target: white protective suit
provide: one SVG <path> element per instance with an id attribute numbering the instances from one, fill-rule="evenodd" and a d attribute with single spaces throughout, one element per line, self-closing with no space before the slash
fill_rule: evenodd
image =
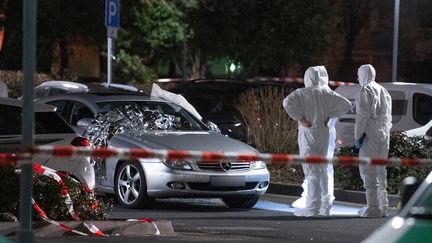
<path id="1" fill-rule="evenodd" d="M 328 214 L 326 210 L 330 210 L 333 204 L 334 198 L 335 200 L 334 193 L 334 175 L 333 164 L 329 163 L 327 166 L 328 188 L 328 194 L 330 195 L 329 206 L 321 206 L 319 215 L 324 215 Z M 337 118 L 331 118 L 327 124 L 329 131 L 329 145 L 327 151 L 327 158 L 333 158 L 335 147 L 336 149 L 336 129 L 335 127 Z M 292 206 L 296 208 L 305 208 L 306 206 L 307 185 L 307 181 L 305 177 L 302 184 L 303 191 L 301 197 L 293 202 Z M 320 198 L 325 198 L 322 194 Z M 325 181 L 320 182 L 325 184 Z M 325 204 L 325 202 L 322 203 Z"/>
<path id="2" fill-rule="evenodd" d="M 364 135 L 364 140 L 360 149 L 359 156 L 375 158 L 387 158 L 389 149 L 391 122 L 392 119 L 391 112 L 392 105 L 390 96 L 386 89 L 374 81 L 376 73 L 372 65 L 367 64 L 361 66 L 358 70 L 358 80 L 361 86 L 360 90 L 356 97 L 356 105 L 355 138 L 357 142 Z M 387 216 L 388 200 L 386 188 L 387 184 L 386 178 L 387 174 L 385 167 L 383 166 L 360 165 L 359 168 L 366 192 L 366 196 L 367 206 L 359 211 L 359 215 L 365 217 L 376 217 Z"/>
<path id="3" fill-rule="evenodd" d="M 300 156 L 319 155 L 327 156 L 329 137 L 329 130 L 327 127 L 327 120 L 332 117 L 337 117 L 345 113 L 350 109 L 351 103 L 345 98 L 331 90 L 320 85 L 320 80 L 324 79 L 328 80 L 328 76 L 324 66 L 315 66 L 307 69 L 304 78 L 305 88 L 298 89 L 293 92 L 284 99 L 283 105 L 289 116 L 295 120 L 305 119 L 310 122 L 311 126 L 307 128 L 300 123 L 298 136 L 299 152 Z M 328 178 L 326 168 L 327 164 L 311 164 L 303 163 L 302 165 L 307 183 L 306 205 L 305 209 L 295 211 L 295 215 L 300 216 L 318 216 L 322 206 L 322 211 L 329 212 L 329 208 L 324 208 L 329 206 L 331 198 L 328 191 Z"/>

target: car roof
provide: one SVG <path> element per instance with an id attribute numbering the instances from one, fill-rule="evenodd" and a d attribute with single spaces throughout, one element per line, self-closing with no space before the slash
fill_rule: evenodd
<path id="1" fill-rule="evenodd" d="M 104 83 L 94 83 L 96 82 L 88 83 L 82 83 L 70 81 L 58 80 L 53 80 L 49 81 L 46 81 L 35 87 L 37 89 L 46 89 L 50 88 L 59 89 L 67 91 L 71 93 L 83 92 L 87 92 L 93 90 L 122 90 L 134 92 L 139 92 L 139 89 L 133 86 L 125 84 L 111 83 L 109 86 L 106 82 Z"/>
<path id="2" fill-rule="evenodd" d="M 62 99 L 60 98 L 70 99 L 76 97 L 81 99 L 85 99 L 95 103 L 113 101 L 157 101 L 170 102 L 164 99 L 149 96 L 141 94 L 136 92 L 116 91 L 90 91 L 86 93 L 70 93 L 66 94 L 56 95 L 46 97 L 39 99 L 41 100 L 50 99 L 48 100 L 57 99 Z"/>
<path id="3" fill-rule="evenodd" d="M 2 105 L 6 105 L 11 106 L 18 107 L 22 108 L 23 106 L 22 100 L 20 100 L 12 98 L 0 97 L 0 104 Z M 55 112 L 57 108 L 54 106 L 46 104 L 34 103 L 34 112 Z"/>
<path id="4" fill-rule="evenodd" d="M 432 84 L 420 83 L 416 83 L 396 82 L 380 82 L 378 83 L 387 89 L 392 90 L 405 90 L 412 89 L 432 92 Z M 336 88 L 336 92 L 341 93 L 350 93 L 359 89 L 360 85 L 358 84 L 354 84 L 356 85 L 340 86 Z"/>
<path id="5" fill-rule="evenodd" d="M 257 88 L 265 86 L 270 86 L 292 88 L 298 88 L 303 87 L 303 84 L 295 83 L 291 82 L 275 81 L 265 81 L 257 80 L 259 81 L 254 81 L 239 79 L 225 79 L 219 78 L 221 79 L 215 78 L 217 79 L 200 79 L 181 81 L 174 81 L 169 84 L 171 85 L 168 90 L 176 92 L 176 91 L 187 88 L 191 86 L 201 86 L 210 88 L 213 87 L 225 87 L 228 89 L 232 87 L 238 87 L 242 89 Z M 167 86 L 167 83 L 161 83 L 162 86 Z"/>

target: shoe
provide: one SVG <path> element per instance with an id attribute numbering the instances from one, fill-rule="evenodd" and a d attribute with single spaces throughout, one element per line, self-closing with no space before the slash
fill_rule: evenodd
<path id="1" fill-rule="evenodd" d="M 326 208 L 326 209 L 321 208 L 319 212 L 319 216 L 330 216 L 330 208 Z"/>
<path id="2" fill-rule="evenodd" d="M 295 200 L 292 204 L 293 207 L 298 208 L 305 208 L 306 204 L 306 197 L 302 197 L 298 198 L 296 201 Z"/>
<path id="3" fill-rule="evenodd" d="M 317 217 L 319 216 L 319 212 L 314 212 L 310 210 L 304 209 L 297 209 L 294 211 L 294 215 L 300 217 Z"/>
<path id="4" fill-rule="evenodd" d="M 319 216 L 330 216 L 330 211 L 332 207 L 332 205 L 328 203 L 322 203 L 319 211 Z"/>
<path id="5" fill-rule="evenodd" d="M 388 217 L 388 207 L 384 207 L 381 209 L 382 213 L 382 217 Z"/>
<path id="6" fill-rule="evenodd" d="M 378 206 L 372 207 L 367 206 L 362 208 L 358 211 L 358 215 L 361 217 L 383 217 L 383 212 Z"/>

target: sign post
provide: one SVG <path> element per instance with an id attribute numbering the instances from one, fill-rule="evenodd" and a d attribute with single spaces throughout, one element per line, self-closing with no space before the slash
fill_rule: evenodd
<path id="1" fill-rule="evenodd" d="M 110 86 L 112 79 L 112 67 L 113 47 L 113 43 L 117 37 L 117 34 L 120 22 L 120 0 L 105 0 L 105 25 L 107 29 L 107 85 Z"/>

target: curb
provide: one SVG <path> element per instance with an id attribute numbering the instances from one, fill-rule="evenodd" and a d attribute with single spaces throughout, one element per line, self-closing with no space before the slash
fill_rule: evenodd
<path id="1" fill-rule="evenodd" d="M 126 236 L 155 235 L 159 229 L 160 235 L 174 234 L 174 230 L 170 221 L 159 220 L 157 221 L 153 221 L 157 228 L 151 223 L 130 221 L 86 221 L 94 224 L 103 232 L 108 235 L 119 236 L 117 235 Z M 43 221 L 32 222 L 32 231 L 35 237 L 49 237 L 72 236 L 76 236 L 76 234 L 69 231 L 63 230 L 57 226 Z M 20 228 L 19 222 L 0 222 L 0 235 L 7 237 L 11 237 L 16 236 Z M 61 221 L 60 223 L 64 224 L 74 229 L 86 232 L 82 221 Z"/>
<path id="2" fill-rule="evenodd" d="M 287 195 L 294 196 L 300 196 L 303 191 L 301 185 L 281 183 L 277 182 L 271 182 L 267 191 L 267 193 Z M 361 204 L 366 204 L 365 192 L 361 191 L 354 191 L 337 189 L 335 188 L 334 192 L 335 200 L 340 201 Z M 396 207 L 400 199 L 400 195 L 388 195 L 389 201 L 389 207 Z"/>

